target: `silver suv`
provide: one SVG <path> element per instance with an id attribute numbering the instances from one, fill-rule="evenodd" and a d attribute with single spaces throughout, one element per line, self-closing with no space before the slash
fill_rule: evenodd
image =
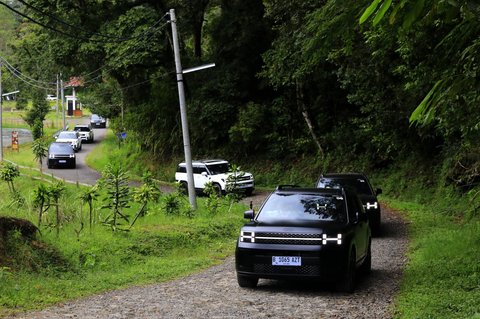
<path id="1" fill-rule="evenodd" d="M 219 193 L 225 193 L 231 190 L 243 190 L 247 196 L 251 195 L 254 189 L 254 178 L 251 173 L 239 171 L 235 172 L 232 170 L 228 161 L 220 159 L 211 159 L 209 160 L 197 160 L 192 162 L 195 188 L 196 192 L 203 192 L 205 185 L 210 182 L 216 188 Z M 175 175 L 175 180 L 180 183 L 182 189 L 187 189 L 187 180 L 186 165 L 183 161 L 177 167 Z"/>

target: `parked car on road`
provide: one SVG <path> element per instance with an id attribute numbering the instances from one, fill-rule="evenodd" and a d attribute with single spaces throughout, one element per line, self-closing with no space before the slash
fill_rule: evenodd
<path id="1" fill-rule="evenodd" d="M 106 128 L 106 119 L 96 114 L 92 114 L 90 119 L 90 123 L 92 127 L 99 128 Z"/>
<path id="2" fill-rule="evenodd" d="M 322 188 L 332 188 L 351 187 L 357 192 L 365 208 L 370 221 L 370 225 L 374 234 L 379 234 L 381 227 L 381 209 L 377 197 L 383 191 L 379 188 L 374 190 L 365 174 L 359 173 L 330 173 L 321 175 L 316 184 L 317 187 Z"/>
<path id="3" fill-rule="evenodd" d="M 73 130 L 78 132 L 82 141 L 88 142 L 90 143 L 94 141 L 94 133 L 91 124 L 77 124 L 74 128 Z"/>
<path id="4" fill-rule="evenodd" d="M 316 280 L 336 283 L 338 290 L 353 293 L 357 272 L 369 273 L 371 267 L 371 232 L 363 205 L 355 192 L 345 189 L 300 188 L 289 186 L 279 186 L 265 201 L 257 214 L 252 210 L 246 211 L 244 217 L 251 220 L 241 228 L 236 248 L 235 258 L 238 286 L 253 288 L 257 286 L 259 278 Z"/>
<path id="5" fill-rule="evenodd" d="M 244 191 L 247 196 L 251 195 L 254 189 L 254 178 L 251 173 L 241 171 L 233 172 L 228 161 L 220 159 L 211 159 L 207 160 L 197 160 L 192 162 L 193 170 L 193 174 L 195 190 L 202 193 L 207 183 L 212 183 L 219 194 L 224 193 L 231 189 Z M 183 161 L 177 167 L 175 176 L 175 180 L 181 185 L 182 189 L 187 190 L 187 180 L 186 165 Z"/>
<path id="6" fill-rule="evenodd" d="M 56 137 L 56 142 L 65 143 L 69 143 L 75 152 L 81 150 L 82 146 L 82 140 L 78 131 L 60 131 Z"/>
<path id="7" fill-rule="evenodd" d="M 72 147 L 67 143 L 54 142 L 50 144 L 48 151 L 48 158 L 47 167 L 50 168 L 62 166 L 64 167 L 75 168 L 76 166 L 76 156 L 74 151 Z"/>

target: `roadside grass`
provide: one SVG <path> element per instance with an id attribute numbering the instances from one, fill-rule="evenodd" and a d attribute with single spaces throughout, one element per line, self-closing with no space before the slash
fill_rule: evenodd
<path id="1" fill-rule="evenodd" d="M 234 205 L 230 211 L 226 203 L 215 215 L 208 211 L 202 198 L 198 200 L 198 209 L 192 217 L 188 213 L 188 200 L 181 196 L 180 206 L 176 214 L 167 214 L 164 208 L 168 200 L 165 194 L 158 203 L 151 204 L 147 216 L 140 218 L 130 230 L 125 224 L 124 231 L 115 232 L 101 223 L 110 212 L 100 208 L 100 201 L 95 203 L 94 220 L 93 226 L 90 230 L 87 206 L 81 204 L 78 194 L 83 187 L 75 185 L 66 185 L 67 189 L 60 202 L 62 221 L 58 238 L 55 229 L 55 212 L 53 207 L 45 215 L 38 240 L 31 242 L 15 233 L 11 234 L 3 248 L 7 251 L 7 265 L 0 268 L 0 316 L 22 311 L 42 308 L 55 303 L 108 290 L 169 280 L 195 272 L 218 263 L 233 253 L 239 228 L 243 223 L 242 213 L 246 208 L 242 205 Z M 25 200 L 25 205 L 11 205 L 10 196 L 1 196 L 0 201 L 0 214 L 28 219 L 37 225 L 37 213 L 33 203 L 33 191 L 41 182 L 22 176 L 15 180 L 15 185 Z M 140 205 L 132 202 L 132 207 L 124 211 L 131 219 Z M 0 189 L 1 194 L 9 194 L 6 183 L 1 182 Z"/>
<path id="2" fill-rule="evenodd" d="M 165 182 L 174 182 L 174 177 L 176 166 L 170 167 L 160 167 L 159 163 L 155 163 L 153 159 L 149 158 L 149 154 L 142 153 L 138 146 L 127 141 L 120 143 L 117 137 L 109 128 L 104 140 L 94 148 L 94 150 L 87 155 L 86 162 L 88 166 L 98 171 L 103 171 L 103 170 L 107 164 L 120 164 L 128 170 L 132 178 L 139 181 L 145 170 L 150 170 L 155 176 L 158 179 Z M 170 175 L 164 173 L 166 168 Z"/>
<path id="3" fill-rule="evenodd" d="M 402 211 L 408 220 L 411 240 L 408 253 L 408 262 L 402 283 L 400 292 L 396 299 L 395 318 L 480 318 L 480 220 L 476 218 L 466 221 L 454 215 L 446 214 L 430 206 L 397 200 L 389 198 L 385 200 L 391 207 Z"/>

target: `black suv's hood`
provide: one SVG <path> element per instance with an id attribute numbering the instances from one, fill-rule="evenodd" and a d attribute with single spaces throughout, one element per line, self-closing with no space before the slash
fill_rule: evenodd
<path id="1" fill-rule="evenodd" d="M 340 233 L 345 230 L 349 226 L 342 224 L 319 222 L 313 223 L 310 221 L 308 222 L 286 223 L 261 223 L 250 224 L 242 228 L 242 231 L 263 232 L 269 232 L 292 233 L 310 233 L 314 234 L 333 233 Z"/>

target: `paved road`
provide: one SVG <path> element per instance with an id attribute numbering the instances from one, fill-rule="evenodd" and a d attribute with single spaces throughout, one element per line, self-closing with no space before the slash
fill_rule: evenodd
<path id="1" fill-rule="evenodd" d="M 48 169 L 46 163 L 43 166 L 43 171 L 47 174 L 52 174 L 56 177 L 67 180 L 65 181 L 78 182 L 84 184 L 94 185 L 100 177 L 100 173 L 96 171 L 87 166 L 85 162 L 86 155 L 105 137 L 107 129 L 94 129 L 94 143 L 86 143 L 82 144 L 82 150 L 76 153 L 77 158 L 76 161 L 76 168 L 72 169 L 60 168 Z M 89 123 L 89 118 L 82 118 L 76 120 L 72 127 L 76 124 L 85 124 Z"/>

